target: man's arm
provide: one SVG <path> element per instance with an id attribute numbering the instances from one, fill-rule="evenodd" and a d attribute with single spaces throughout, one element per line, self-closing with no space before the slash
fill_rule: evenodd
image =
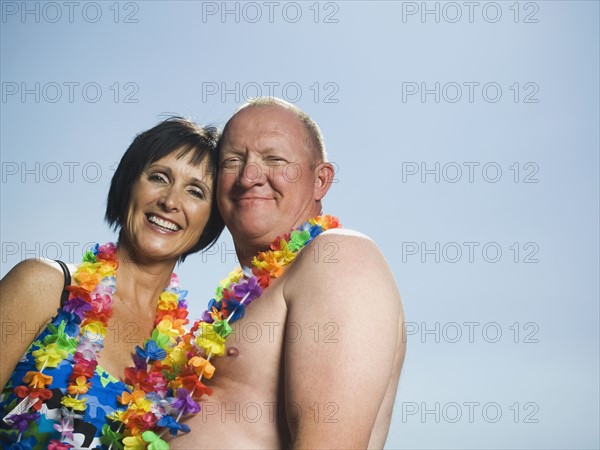
<path id="1" fill-rule="evenodd" d="M 304 250 L 286 275 L 288 279 L 284 288 L 284 296 L 288 305 L 288 318 L 284 360 L 284 384 L 287 418 L 292 440 L 292 448 L 367 448 L 377 416 L 390 382 L 395 388 L 398 372 L 398 361 L 402 361 L 404 354 L 404 341 L 399 338 L 403 319 L 400 297 L 392 275 L 380 251 L 370 239 L 350 231 L 332 230 L 318 237 Z"/>

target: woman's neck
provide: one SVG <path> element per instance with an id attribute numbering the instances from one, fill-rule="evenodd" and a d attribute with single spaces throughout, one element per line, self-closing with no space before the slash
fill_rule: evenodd
<path id="1" fill-rule="evenodd" d="M 155 311 L 157 300 L 164 289 L 169 285 L 170 279 L 176 263 L 176 261 L 161 261 L 143 262 L 128 250 L 127 245 L 120 245 L 117 249 L 118 266 L 117 271 L 117 285 L 116 294 L 124 301 L 141 310 L 148 310 Z"/>

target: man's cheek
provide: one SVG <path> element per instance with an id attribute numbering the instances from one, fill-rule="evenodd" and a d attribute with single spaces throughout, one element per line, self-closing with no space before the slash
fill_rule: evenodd
<path id="1" fill-rule="evenodd" d="M 239 171 L 232 169 L 222 169 L 219 174 L 218 189 L 221 192 L 226 192 L 236 183 L 239 176 Z"/>

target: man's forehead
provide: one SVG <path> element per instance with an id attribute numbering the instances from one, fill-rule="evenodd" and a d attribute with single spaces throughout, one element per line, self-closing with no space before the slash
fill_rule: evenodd
<path id="1" fill-rule="evenodd" d="M 228 128 L 249 127 L 258 127 L 262 130 L 285 130 L 290 129 L 303 130 L 303 125 L 299 118 L 292 111 L 277 105 L 262 105 L 260 106 L 249 106 L 237 112 L 229 121 Z"/>

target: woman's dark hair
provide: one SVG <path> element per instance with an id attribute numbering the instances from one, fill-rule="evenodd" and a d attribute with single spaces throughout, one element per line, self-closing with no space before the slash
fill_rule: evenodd
<path id="1" fill-rule="evenodd" d="M 191 153 L 190 162 L 195 165 L 204 164 L 211 170 L 213 178 L 211 212 L 209 220 L 196 245 L 180 257 L 181 262 L 188 255 L 209 247 L 214 244 L 223 230 L 224 226 L 223 220 L 218 210 L 215 197 L 216 193 L 216 167 L 217 163 L 216 146 L 219 136 L 218 128 L 212 127 L 200 127 L 186 118 L 175 116 L 167 119 L 150 129 L 138 135 L 131 144 L 123 156 L 113 176 L 108 196 L 105 219 L 113 229 L 121 234 L 123 226 L 127 217 L 132 188 L 144 169 L 150 164 L 174 152 L 178 152 L 178 158 Z"/>

